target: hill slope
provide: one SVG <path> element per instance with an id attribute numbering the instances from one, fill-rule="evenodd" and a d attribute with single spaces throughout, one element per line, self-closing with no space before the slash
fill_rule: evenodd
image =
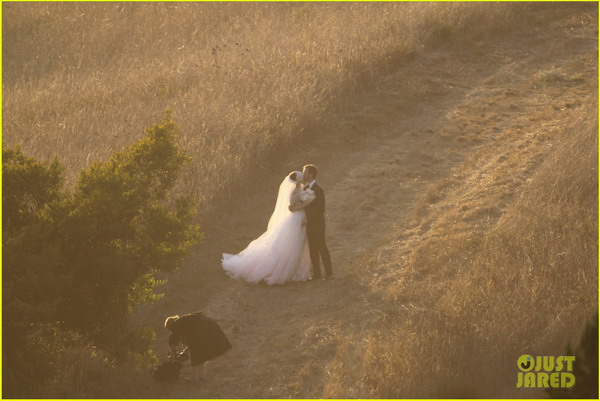
<path id="1" fill-rule="evenodd" d="M 264 99 L 300 109 L 313 94 L 323 103 L 337 91 L 339 82 L 330 83 L 325 94 L 318 85 L 295 74 L 289 86 L 305 96 L 281 102 L 256 95 L 256 111 L 238 115 L 216 79 L 209 89 L 198 87 L 193 62 L 200 63 L 206 76 L 215 72 L 192 51 L 180 59 L 190 61 L 181 75 L 175 59 L 164 65 L 164 79 L 146 85 L 138 76 L 152 77 L 153 63 L 128 64 L 123 57 L 108 86 L 101 76 L 80 73 L 89 87 L 72 82 L 75 102 L 83 102 L 55 137 L 28 132 L 29 121 L 46 122 L 35 129 L 42 133 L 71 105 L 48 102 L 58 109 L 36 107 L 54 97 L 52 84 L 30 103 L 26 83 L 5 106 L 15 117 L 8 127 L 18 133 L 4 143 L 22 142 L 38 157 L 52 145 L 68 154 L 75 146 L 72 172 L 130 142 L 137 134 L 130 132 L 112 137 L 126 122 L 136 127 L 174 98 L 180 102 L 182 113 L 192 117 L 182 126 L 185 132 L 207 134 L 185 139 L 198 159 L 188 183 L 199 193 L 213 185 L 238 195 L 226 214 L 220 208 L 203 226 L 208 238 L 183 269 L 170 276 L 161 303 L 137 308 L 130 324 L 151 326 L 157 333 L 155 351 L 163 360 L 167 350 L 164 317 L 200 310 L 219 320 L 234 345 L 232 352 L 207 365 L 205 382 L 162 385 L 132 371 L 100 377 L 62 396 L 138 398 L 433 397 L 460 396 L 509 397 L 531 396 L 514 389 L 514 361 L 521 352 L 560 354 L 568 340 L 575 340 L 589 315 L 597 308 L 597 8 L 596 4 L 527 6 L 515 26 L 481 41 L 440 25 L 397 60 L 373 69 L 379 73 L 348 92 L 358 96 L 348 100 L 335 98 L 343 112 L 335 120 L 306 125 L 311 144 L 294 137 L 291 132 L 311 117 L 311 108 L 299 118 L 288 110 L 258 109 Z M 319 165 L 319 181 L 326 191 L 328 234 L 335 279 L 273 287 L 232 281 L 220 270 L 221 252 L 238 252 L 265 230 L 283 174 L 310 162 Z M 284 156 L 244 164 L 254 153 L 235 159 L 252 142 L 258 152 L 276 129 L 288 134 Z M 206 118 L 218 134 L 210 138 L 197 111 L 200 96 L 216 98 Z M 122 95 L 134 100 L 115 117 L 113 100 Z M 302 28 L 303 18 L 313 21 L 309 9 L 301 7 L 292 11 Z M 265 83 L 259 74 L 245 89 L 252 96 Z M 312 48 L 304 55 L 318 66 L 324 54 Z M 50 24 L 16 26 L 13 35 Z M 269 72 L 271 47 L 258 62 Z M 322 76 L 341 79 L 336 64 Z M 146 114 L 132 106 L 137 99 L 145 99 Z M 73 61 L 92 71 L 98 66 L 83 59 Z M 233 42 L 238 32 L 218 25 Z M 320 103 L 313 108 L 327 117 L 328 106 Z M 169 41 L 161 41 L 157 51 L 173 49 Z M 104 25 L 93 40 L 104 44 Z M 148 8 L 149 20 L 165 10 Z M 102 89 L 96 97 L 86 98 L 88 89 Z M 151 24 L 157 44 L 164 35 Z M 258 172 L 235 170 L 247 165 L 256 166 Z M 257 32 L 266 38 L 277 26 Z M 183 19 L 187 10 L 169 9 Z M 352 17 L 360 20 L 360 10 L 350 8 Z M 231 64 L 246 71 L 231 53 Z M 205 202 L 219 198 L 208 190 Z M 346 60 L 361 67 L 363 58 Z M 177 17 L 168 28 L 177 33 Z M 265 21 L 276 13 L 265 8 Z M 315 71 L 301 63 L 308 77 Z M 86 109 L 100 114 L 89 120 Z M 74 19 L 73 24 L 85 25 L 85 18 Z M 41 22 L 59 17 L 39 15 Z M 122 26 L 119 35 L 134 35 Z M 351 79 L 364 77 L 352 69 Z M 198 48 L 209 46 L 199 37 Z M 248 176 L 256 189 L 248 190 Z M 352 38 L 345 38 L 352 53 Z M 77 134 L 77 141 L 63 140 Z"/>
<path id="2" fill-rule="evenodd" d="M 573 340 L 597 304 L 596 227 L 597 216 L 596 141 L 597 76 L 596 13 L 592 8 L 554 8 L 531 16 L 531 25 L 478 49 L 453 41 L 431 50 L 403 68 L 384 76 L 354 114 L 349 114 L 341 126 L 358 134 L 349 140 L 330 135 L 292 157 L 289 166 L 318 163 L 327 197 L 329 242 L 336 280 L 271 287 L 230 281 L 219 269 L 220 252 L 237 252 L 264 230 L 279 177 L 258 178 L 266 192 L 240 202 L 239 211 L 223 220 L 194 260 L 168 282 L 166 299 L 157 307 L 139 311 L 138 318 L 158 329 L 158 354 L 165 354 L 165 333 L 159 330 L 164 315 L 201 309 L 218 319 L 232 338 L 235 350 L 209 365 L 203 385 L 129 387 L 125 392 L 160 397 L 287 397 L 524 396 L 513 388 L 514 360 L 522 350 L 560 353 L 568 340 Z M 403 103 L 403 92 L 417 86 L 422 96 L 415 104 Z M 473 368 L 472 363 L 486 354 L 487 369 Z M 558 237 L 547 234 L 553 224 L 565 227 Z M 522 288 L 530 288 L 528 295 L 518 302 L 514 298 Z M 480 386 L 469 385 L 468 377 L 478 377 Z M 577 182 L 578 191 L 564 185 Z"/>

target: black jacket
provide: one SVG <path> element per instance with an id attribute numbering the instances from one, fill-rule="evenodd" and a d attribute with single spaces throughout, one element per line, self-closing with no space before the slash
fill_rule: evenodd
<path id="1" fill-rule="evenodd" d="M 325 219 L 324 215 L 325 211 L 325 198 L 323 189 L 316 183 L 310 188 L 314 191 L 316 198 L 305 208 L 305 212 L 307 217 L 307 229 L 309 229 L 323 226 L 324 228 L 325 223 Z"/>
<path id="2" fill-rule="evenodd" d="M 173 322 L 171 328 L 171 334 L 169 338 L 169 345 L 176 345 L 181 342 L 189 347 L 193 366 L 197 362 L 201 362 L 213 359 L 230 349 L 231 345 L 227 338 L 216 322 L 212 319 L 199 312 L 181 316 Z"/>

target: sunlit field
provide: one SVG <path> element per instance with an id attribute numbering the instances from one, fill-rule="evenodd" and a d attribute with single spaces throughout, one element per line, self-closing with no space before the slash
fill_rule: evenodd
<path id="1" fill-rule="evenodd" d="M 18 315 L 21 338 L 3 336 L 3 349 L 24 346 L 3 362 L 3 397 L 111 398 L 535 398 L 550 396 L 544 388 L 516 389 L 519 355 L 578 355 L 580 366 L 592 366 L 580 353 L 595 354 L 579 344 L 598 307 L 597 5 L 556 3 L 24 3 L 3 3 L 3 149 L 19 148 L 40 163 L 33 176 L 48 167 L 48 181 L 39 186 L 25 178 L 14 185 L 3 176 L 3 205 L 12 200 L 6 186 L 24 191 L 18 216 L 36 215 L 21 228 L 3 215 L 3 321 Z M 333 262 L 334 280 L 267 286 L 229 280 L 220 266 L 222 252 L 237 253 L 265 230 L 283 176 L 314 162 L 327 197 L 327 238 Z M 199 310 L 216 319 L 234 346 L 228 354 L 207 364 L 202 383 L 157 383 L 149 373 L 168 353 L 164 317 Z M 112 319 L 108 310 L 86 326 L 76 319 L 77 309 L 59 288 L 77 288 L 77 274 L 64 273 L 63 247 L 83 266 L 80 271 L 95 292 L 85 302 L 103 312 L 105 303 L 122 314 Z M 178 143 L 164 142 L 164 160 L 149 151 L 155 181 L 146 178 L 135 156 L 172 134 Z M 577 376 L 577 397 L 594 396 L 588 377 Z M 36 245 L 19 245 L 28 236 L 53 244 L 38 255 Z M 118 262 L 86 263 L 114 251 Z M 117 295 L 97 289 L 114 284 L 126 287 Z M 81 233 L 85 253 L 67 243 Z M 31 269 L 19 268 L 19 255 L 31 256 Z M 61 195 L 43 193 L 44 188 L 61 184 Z M 19 164 L 4 154 L 4 171 Z M 48 196 L 48 205 L 37 202 L 36 190 Z M 20 355 L 40 363 L 14 362 Z M 192 375 L 188 363 L 181 373 L 182 379 Z M 132 192 L 139 203 L 127 203 Z"/>
<path id="2" fill-rule="evenodd" d="M 193 188 L 203 205 L 250 178 L 252 169 L 269 170 L 278 166 L 286 152 L 311 137 L 328 135 L 330 120 L 361 103 L 359 94 L 372 86 L 379 76 L 408 62 L 427 45 L 461 31 L 469 31 L 474 38 L 485 37 L 508 20 L 512 5 L 426 4 L 322 4 L 185 4 L 69 4 L 65 3 L 33 4 L 4 4 L 4 122 L 5 144 L 22 144 L 26 153 L 40 158 L 61 157 L 72 176 L 91 163 L 140 138 L 143 128 L 160 120 L 166 107 L 175 109 L 174 117 L 184 135 L 183 142 L 194 158 L 183 185 Z M 408 86 L 404 101 L 410 103 L 412 88 Z"/>

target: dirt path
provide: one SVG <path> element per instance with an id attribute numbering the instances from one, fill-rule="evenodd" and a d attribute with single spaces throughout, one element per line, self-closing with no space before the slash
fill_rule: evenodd
<path id="1" fill-rule="evenodd" d="M 589 21 L 582 21 L 583 13 L 576 19 L 556 16 L 542 27 L 531 27 L 528 35 L 516 33 L 490 44 L 450 45 L 426 53 L 404 68 L 382 79 L 381 84 L 365 97 L 362 107 L 342 124 L 340 130 L 355 130 L 354 134 L 324 134 L 315 146 L 301 151 L 289 162 L 294 167 L 311 161 L 320 166 L 320 183 L 325 189 L 327 204 L 328 242 L 333 262 L 335 280 L 287 284 L 283 286 L 254 285 L 230 280 L 220 269 L 219 259 L 222 252 L 238 252 L 265 229 L 283 171 L 258 180 L 263 193 L 241 197 L 239 208 L 223 221 L 218 231 L 209 232 L 200 252 L 183 268 L 171 277 L 166 289 L 167 296 L 160 304 L 138 311 L 138 318 L 156 330 L 158 335 L 156 351 L 163 358 L 166 351 L 166 335 L 160 326 L 165 315 L 201 310 L 218 319 L 235 347 L 227 355 L 207 365 L 205 381 L 201 384 L 181 383 L 171 386 L 148 383 L 143 393 L 156 397 L 179 398 L 302 398 L 322 396 L 327 367 L 335 353 L 342 333 L 349 327 L 359 328 L 373 318 L 375 311 L 385 308 L 385 301 L 366 285 L 378 272 L 361 270 L 359 261 L 388 239 L 385 233 L 410 231 L 414 216 L 430 186 L 447 175 L 476 148 L 493 145 L 502 135 L 519 124 L 523 132 L 527 130 L 526 124 L 539 124 L 528 117 L 545 108 L 580 107 L 582 97 L 590 98 L 583 74 L 595 73 L 596 40 Z M 402 97 L 408 86 L 417 89 L 423 98 L 408 107 Z M 540 80 L 569 80 L 567 86 L 539 85 Z M 398 245 L 410 253 L 410 238 L 397 238 Z"/>

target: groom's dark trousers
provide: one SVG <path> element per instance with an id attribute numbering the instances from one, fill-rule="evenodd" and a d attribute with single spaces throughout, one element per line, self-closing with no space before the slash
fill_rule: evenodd
<path id="1" fill-rule="evenodd" d="M 305 210 L 307 217 L 307 237 L 309 244 L 310 255 L 312 266 L 313 278 L 321 278 L 320 260 L 324 261 L 325 277 L 331 277 L 332 271 L 330 255 L 326 244 L 325 233 L 325 220 L 324 216 L 325 208 L 325 202 L 324 191 L 315 183 L 311 188 L 315 193 L 315 199 L 307 206 Z"/>

